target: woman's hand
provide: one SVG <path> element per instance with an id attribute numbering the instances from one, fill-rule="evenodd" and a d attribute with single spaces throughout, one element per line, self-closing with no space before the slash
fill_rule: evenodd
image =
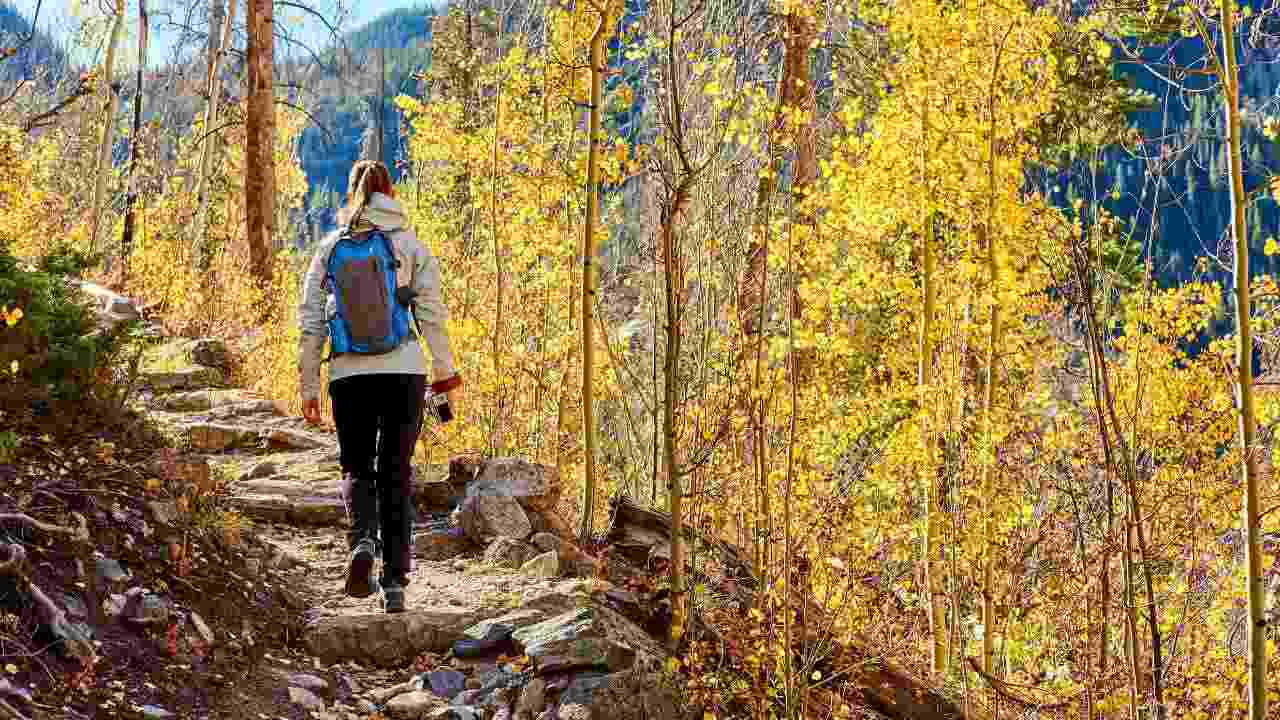
<path id="1" fill-rule="evenodd" d="M 303 415 L 307 423 L 318 426 L 321 422 L 321 415 L 320 402 L 318 398 L 308 399 L 303 401 Z"/>

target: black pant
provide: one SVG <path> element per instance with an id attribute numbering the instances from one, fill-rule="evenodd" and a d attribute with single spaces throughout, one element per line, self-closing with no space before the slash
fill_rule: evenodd
<path id="1" fill-rule="evenodd" d="M 383 560 L 381 579 L 383 583 L 407 584 L 412 559 L 411 550 L 414 511 L 411 461 L 423 421 L 426 376 L 405 374 L 370 374 L 337 379 L 329 384 L 340 449 L 340 462 L 344 476 L 344 499 L 350 520 L 349 543 L 352 550 L 361 540 L 370 539 L 380 548 Z"/>

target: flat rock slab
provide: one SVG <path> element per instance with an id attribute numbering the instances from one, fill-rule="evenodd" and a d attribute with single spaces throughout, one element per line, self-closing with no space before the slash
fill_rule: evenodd
<path id="1" fill-rule="evenodd" d="M 214 368 L 199 366 L 192 366 L 169 370 L 144 371 L 139 374 L 141 384 L 155 391 L 164 392 L 179 390 L 190 390 L 206 388 L 220 384 L 223 380 L 222 372 Z"/>
<path id="2" fill-rule="evenodd" d="M 198 423 L 185 427 L 185 434 L 192 449 L 202 452 L 217 453 L 256 442 L 260 436 L 255 429 L 219 423 Z"/>
<path id="3" fill-rule="evenodd" d="M 206 389 L 182 392 L 158 396 L 151 403 L 153 408 L 174 412 L 202 412 L 217 408 L 245 403 L 254 401 L 239 390 Z"/>
<path id="4" fill-rule="evenodd" d="M 443 653 L 449 650 L 455 641 L 465 637 L 466 628 L 498 612 L 491 610 L 466 611 L 461 610 L 409 611 L 404 613 L 386 614 L 347 615 L 322 619 L 306 631 L 303 641 L 308 651 L 326 663 L 350 662 L 384 668 L 405 666 L 424 652 Z"/>
<path id="5" fill-rule="evenodd" d="M 328 495 L 304 494 L 292 494 L 240 492 L 231 496 L 228 500 L 231 505 L 247 516 L 264 522 L 290 523 L 301 525 L 343 525 L 347 522 L 345 506 L 341 498 Z"/>
<path id="6" fill-rule="evenodd" d="M 264 439 L 272 448 L 285 448 L 303 450 L 310 450 L 333 446 L 337 443 L 333 436 L 314 432 L 281 428 L 273 428 L 262 433 Z"/>

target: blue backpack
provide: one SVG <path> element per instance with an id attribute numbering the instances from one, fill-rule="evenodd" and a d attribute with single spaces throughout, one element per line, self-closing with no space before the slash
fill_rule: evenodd
<path id="1" fill-rule="evenodd" d="M 390 241 L 385 233 L 376 229 L 365 234 L 354 235 L 347 229 L 337 240 L 326 262 L 326 280 L 336 299 L 336 313 L 328 321 L 332 356 L 350 353 L 368 355 L 386 354 L 401 346 L 411 335 L 411 317 L 408 305 L 409 293 L 397 287 L 397 271 L 399 264 Z"/>

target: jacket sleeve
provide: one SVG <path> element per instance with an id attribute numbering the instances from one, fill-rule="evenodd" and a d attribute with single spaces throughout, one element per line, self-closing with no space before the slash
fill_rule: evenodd
<path id="1" fill-rule="evenodd" d="M 328 334 L 326 311 L 327 292 L 324 286 L 325 276 L 325 259 L 330 242 L 322 242 L 317 248 L 304 278 L 299 311 L 300 334 L 298 351 L 301 395 L 304 401 L 318 399 L 320 392 L 320 377 L 319 368 L 324 345 Z"/>
<path id="2" fill-rule="evenodd" d="M 440 274 L 437 260 L 426 246 L 418 240 L 413 231 L 409 230 L 408 235 L 414 261 L 412 282 L 415 293 L 415 314 L 420 332 L 427 345 L 432 358 L 433 375 L 438 380 L 455 374 L 456 368 L 448 334 L 449 312 L 442 299 Z"/>

